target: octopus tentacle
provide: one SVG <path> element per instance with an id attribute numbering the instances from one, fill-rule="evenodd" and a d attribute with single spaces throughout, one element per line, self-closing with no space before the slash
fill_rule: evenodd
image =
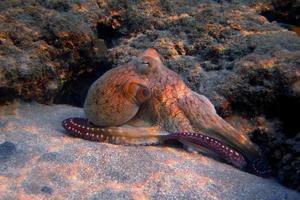
<path id="1" fill-rule="evenodd" d="M 188 145 L 193 145 L 196 149 L 200 147 L 203 147 L 210 150 L 225 160 L 231 163 L 235 166 L 239 168 L 242 168 L 247 164 L 243 156 L 234 149 L 231 147 L 220 141 L 216 139 L 197 132 L 198 133 L 184 132 L 179 132 L 175 133 L 171 133 L 171 134 L 164 137 L 165 140 L 174 139 L 178 140 L 184 143 L 187 141 Z"/>
<path id="2" fill-rule="evenodd" d="M 190 132 L 178 132 L 176 133 L 172 133 L 166 136 L 164 136 L 164 140 L 168 140 L 173 139 L 181 141 L 183 143 L 187 143 L 187 145 L 191 145 L 197 149 L 203 147 L 208 149 L 236 167 L 263 177 L 267 177 L 271 176 L 272 172 L 270 166 L 267 161 L 267 160 L 262 157 L 249 157 L 248 155 L 244 156 L 233 148 L 217 139 L 205 135 L 198 132 L 194 133 Z"/>
<path id="3" fill-rule="evenodd" d="M 152 127 L 148 128 L 133 127 L 111 127 L 107 128 L 94 126 L 95 125 L 90 124 L 88 120 L 83 118 L 69 118 L 62 121 L 62 126 L 73 136 L 88 140 L 102 142 L 106 142 L 116 144 L 126 144 L 130 145 L 134 144 L 141 145 L 151 145 L 158 144 L 163 141 L 171 139 L 175 139 L 192 144 L 198 145 L 209 149 L 220 156 L 222 158 L 233 164 L 237 167 L 242 168 L 246 163 L 242 155 L 240 154 L 232 148 L 216 139 L 199 133 L 194 133 L 184 132 L 174 133 L 168 134 L 170 133 L 159 132 L 157 128 Z"/>
<path id="4" fill-rule="evenodd" d="M 102 142 L 106 142 L 114 144 L 133 145 L 153 145 L 158 144 L 162 141 L 160 137 L 167 134 L 167 133 L 159 130 L 159 128 L 154 126 L 150 127 L 133 127 L 129 126 L 111 127 L 100 127 L 92 125 L 87 119 L 81 118 L 68 118 L 63 121 L 62 125 L 69 134 L 73 136 L 88 140 Z"/>
<path id="5" fill-rule="evenodd" d="M 249 159 L 247 167 L 246 166 L 245 170 L 251 173 L 253 173 L 259 176 L 264 177 L 270 177 L 272 174 L 273 173 L 269 163 L 267 161 L 264 157 L 261 157 L 253 159 L 250 161 Z"/>
<path id="6" fill-rule="evenodd" d="M 88 119 L 80 118 L 69 118 L 62 121 L 62 126 L 67 130 L 70 135 L 87 140 L 102 142 L 106 142 L 114 144 L 131 145 L 157 145 L 167 140 L 177 140 L 188 145 L 191 145 L 197 149 L 204 148 L 208 149 L 236 167 L 261 176 L 263 177 L 267 177 L 271 175 L 271 171 L 267 162 L 262 158 L 255 158 L 245 157 L 233 148 L 226 144 L 216 139 L 197 132 L 182 132 L 170 133 L 162 131 L 157 127 L 133 127 L 129 126 L 113 127 L 98 127 L 91 124 Z"/>
<path id="7" fill-rule="evenodd" d="M 202 130 L 206 133 L 214 136 L 230 145 L 235 147 L 238 150 L 254 156 L 259 156 L 260 152 L 258 148 L 249 139 L 246 135 L 240 132 L 227 122 L 218 115 L 212 103 L 204 96 L 193 92 L 193 94 L 188 101 L 183 100 L 179 100 L 181 108 L 186 114 L 186 115 L 192 123 L 197 129 Z M 193 112 L 189 112 L 192 110 Z"/>

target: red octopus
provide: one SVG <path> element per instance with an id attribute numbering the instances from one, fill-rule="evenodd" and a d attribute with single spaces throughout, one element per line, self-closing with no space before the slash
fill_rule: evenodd
<path id="1" fill-rule="evenodd" d="M 262 157 L 258 148 L 250 140 L 247 136 L 239 132 L 217 114 L 213 105 L 206 97 L 195 92 L 189 89 L 178 74 L 164 66 L 157 51 L 151 48 L 144 51 L 130 62 L 126 64 L 110 70 L 93 83 L 89 90 L 84 105 L 84 109 L 87 119 L 79 118 L 70 118 L 63 121 L 62 125 L 71 135 L 89 140 L 118 144 L 133 145 L 153 145 L 162 143 L 168 140 L 177 140 L 189 148 L 216 156 L 230 163 L 239 168 L 261 176 L 266 176 L 270 175 L 270 169 L 267 163 Z"/>

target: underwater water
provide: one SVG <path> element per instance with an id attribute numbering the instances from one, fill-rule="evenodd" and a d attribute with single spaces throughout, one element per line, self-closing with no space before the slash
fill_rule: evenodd
<path id="1" fill-rule="evenodd" d="M 296 1 L 269 0 L 265 1 L 191 0 L 155 0 L 151 1 L 121 0 L 39 1 L 1 0 L 0 5 L 0 199 L 195 199 L 300 199 L 300 126 L 299 122 L 300 102 L 300 27 Z M 207 131 L 210 137 L 206 140 L 185 134 L 186 143 L 178 145 L 170 144 L 158 146 L 130 146 L 109 144 L 129 140 L 111 135 L 102 144 L 70 137 L 60 124 L 64 119 L 76 117 L 86 118 L 83 107 L 89 89 L 96 80 L 111 69 L 127 66 L 129 62 L 135 63 L 138 76 L 125 73 L 102 83 L 103 88 L 96 90 L 95 96 L 106 97 L 105 101 L 95 103 L 112 106 L 111 110 L 99 106 L 91 111 L 109 116 L 112 121 L 130 122 L 130 126 L 138 125 L 144 128 L 151 125 L 150 112 L 164 123 L 163 129 L 185 129 L 176 116 L 186 116 L 188 124 L 195 126 L 199 121 L 199 102 L 211 102 L 218 115 L 247 137 L 228 138 L 226 131 L 220 135 Z M 250 140 L 257 145 L 272 168 L 272 178 L 264 179 L 249 173 L 243 167 L 243 156 L 256 161 L 247 148 L 236 152 L 229 147 L 223 151 L 221 144 L 240 144 Z M 195 141 L 207 147 L 224 156 L 215 160 L 206 155 L 212 152 L 191 153 Z M 136 59 L 147 48 L 154 48 L 160 54 L 151 61 Z M 87 124 L 85 133 L 94 134 L 82 137 L 97 139 L 102 136 L 90 132 L 90 128 L 101 129 Z M 150 78 L 144 74 L 162 72 L 159 64 L 176 73 L 161 73 Z M 155 137 L 150 139 L 144 138 L 135 141 L 142 143 L 158 143 Z M 238 156 L 237 168 L 231 166 L 235 158 L 230 152 L 246 154 Z M 139 118 L 143 109 L 150 113 L 143 119 L 134 121 L 131 117 Z M 83 128 L 70 123 L 65 124 L 79 133 Z M 154 107 L 145 102 L 153 97 L 158 97 Z M 123 79 L 133 80 L 134 84 L 122 83 Z M 152 134 L 156 127 L 142 132 Z M 148 91 L 148 85 L 160 85 Z M 164 87 L 159 82 L 167 79 Z M 193 101 L 199 94 L 205 96 Z M 202 108 L 211 108 L 208 103 Z M 135 136 L 138 129 L 130 133 Z M 124 133 L 117 129 L 119 136 Z M 190 89 L 183 90 L 183 85 Z M 154 62 L 161 59 L 161 63 Z M 191 90 L 196 93 L 185 92 Z"/>

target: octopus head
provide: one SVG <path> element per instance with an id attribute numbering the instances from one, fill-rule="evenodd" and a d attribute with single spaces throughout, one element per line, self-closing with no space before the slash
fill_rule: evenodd
<path id="1" fill-rule="evenodd" d="M 113 69 L 107 72 L 97 80 L 94 83 L 90 88 L 84 104 L 84 110 L 87 117 L 93 124 L 104 127 L 113 126 L 119 126 L 126 123 L 138 113 L 140 106 L 150 99 L 151 95 L 151 88 L 149 88 L 149 77 L 159 71 L 163 66 L 162 62 L 158 53 L 153 49 L 147 49 L 137 57 L 133 59 L 130 63 L 124 65 Z"/>

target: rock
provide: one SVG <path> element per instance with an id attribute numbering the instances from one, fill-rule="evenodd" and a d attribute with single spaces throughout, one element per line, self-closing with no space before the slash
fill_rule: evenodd
<path id="1" fill-rule="evenodd" d="M 278 17 L 279 17 L 287 22 L 291 22 L 289 23 L 300 25 L 300 1 L 298 0 L 272 0 L 271 2 L 274 7 L 275 8 L 271 11 Z"/>
<path id="2" fill-rule="evenodd" d="M 231 61 L 245 55 L 254 47 L 237 48 L 229 46 L 236 44 L 234 38 L 239 39 L 239 32 L 246 34 L 250 33 L 255 34 L 262 31 L 277 31 L 278 26 L 267 24 L 265 20 L 257 15 L 257 10 L 248 7 L 254 1 L 218 1 L 208 0 L 196 2 L 164 1 L 141 2 L 113 1 L 95 1 L 91 0 L 71 1 L 50 0 L 46 1 L 32 0 L 24 2 L 19 0 L 5 0 L 0 2 L 1 13 L 0 18 L 1 25 L 0 40 L 0 73 L 0 87 L 1 101 L 18 97 L 29 100 L 36 100 L 43 103 L 60 102 L 79 105 L 83 102 L 87 87 L 79 91 L 76 84 L 78 80 L 84 84 L 90 85 L 97 77 L 109 68 L 104 57 L 107 47 L 117 47 L 109 58 L 119 62 L 123 60 L 117 54 L 123 54 L 130 56 L 139 50 L 151 46 L 158 48 L 165 56 L 169 56 L 169 65 L 176 64 L 175 57 L 183 57 L 189 55 L 196 57 L 198 62 L 206 63 L 205 69 L 219 70 L 225 68 L 230 68 L 234 65 Z M 124 41 L 119 42 L 119 38 Z M 234 17 L 237 21 L 233 22 Z"/>
<path id="3" fill-rule="evenodd" d="M 261 130 L 257 130 L 251 133 L 253 139 L 255 143 L 259 144 L 263 152 L 269 159 L 273 166 L 276 177 L 278 177 L 279 182 L 300 192 L 300 185 L 299 187 L 300 177 L 300 154 L 299 145 L 300 147 L 299 138 L 299 134 L 293 138 L 288 138 L 281 134 L 277 132 L 265 132 Z"/>
<path id="4" fill-rule="evenodd" d="M 0 160 L 4 160 L 8 159 L 15 154 L 16 150 L 15 144 L 11 142 L 7 141 L 1 144 L 0 145 Z"/>
<path id="5" fill-rule="evenodd" d="M 152 146 L 146 147 L 140 146 L 121 146 L 103 143 L 97 143 L 71 137 L 66 134 L 61 126 L 61 121 L 65 118 L 72 116 L 83 116 L 82 109 L 64 105 L 47 106 L 34 103 L 16 103 L 0 107 L 0 118 L 1 122 L 0 131 L 0 148 L 9 155 L 6 159 L 0 159 L 0 199 L 15 199 L 19 198 L 36 199 L 127 199 L 239 199 L 260 199 L 264 200 L 285 199 L 293 200 L 300 198 L 300 194 L 281 186 L 272 179 L 264 179 L 244 172 L 196 153 L 189 153 L 183 150 L 164 146 Z"/>
<path id="6" fill-rule="evenodd" d="M 120 39 L 118 45 L 109 50 L 109 59 L 116 65 L 126 62 L 140 51 L 137 50 L 149 47 L 155 47 L 163 57 L 167 65 L 181 75 L 192 89 L 209 97 L 217 108 L 220 113 L 228 113 L 235 111 L 247 113 L 255 116 L 267 112 L 276 105 L 280 96 L 299 96 L 298 83 L 298 63 L 300 59 L 300 39 L 295 33 L 290 32 L 274 23 L 270 23 L 263 17 L 256 13 L 262 8 L 251 6 L 243 6 L 235 1 L 218 3 L 199 2 L 198 4 L 178 1 L 173 1 L 167 13 L 159 2 L 154 1 L 150 3 L 141 3 L 133 4 L 127 12 L 120 8 L 120 16 L 126 21 L 139 21 L 139 24 L 131 25 L 132 33 L 130 37 Z M 147 10 L 148 15 L 142 15 L 143 10 Z M 130 20 L 124 15 L 129 12 Z M 156 27 L 159 22 L 164 25 Z M 131 17 L 130 12 L 136 13 Z M 143 18 L 139 20 L 134 18 Z"/>
<path id="7" fill-rule="evenodd" d="M 265 6 L 262 10 L 261 14 L 266 17 L 267 17 L 269 21 L 275 21 L 280 23 L 280 25 L 291 30 L 295 32 L 300 36 L 300 1 L 298 0 L 266 0 L 264 3 Z"/>
<path id="8" fill-rule="evenodd" d="M 100 72 L 105 68 L 104 58 L 107 48 L 104 40 L 97 35 L 103 30 L 97 29 L 98 23 L 104 23 L 100 16 L 104 16 L 104 10 L 99 9 L 96 1 L 67 1 L 51 0 L 47 1 L 31 0 L 27 1 L 13 0 L 5 0 L 0 2 L 0 66 L 0 102 L 18 97 L 27 100 L 34 100 L 45 103 L 51 103 L 59 93 L 62 97 L 58 98 L 57 101 L 66 96 L 65 88 L 69 86 L 69 83 L 86 73 L 91 74 L 95 73 L 98 77 Z"/>

